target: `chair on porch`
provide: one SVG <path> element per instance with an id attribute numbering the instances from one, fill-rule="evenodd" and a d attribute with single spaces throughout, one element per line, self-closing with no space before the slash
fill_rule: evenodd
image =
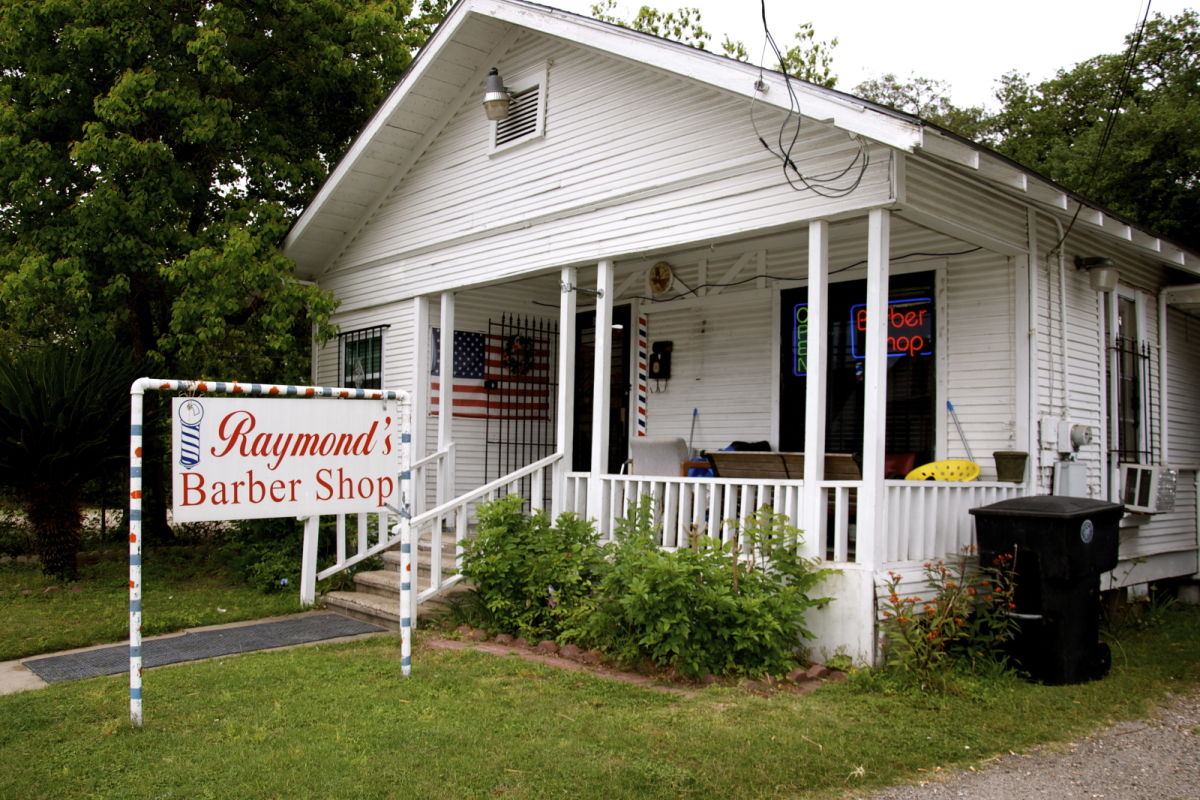
<path id="1" fill-rule="evenodd" d="M 686 468 L 682 465 L 689 460 L 690 453 L 686 440 L 681 437 L 658 437 L 647 436 L 630 439 L 630 474 L 639 475 L 670 476 L 680 476 Z"/>
<path id="2" fill-rule="evenodd" d="M 916 468 L 905 476 L 905 480 L 924 480 L 965 482 L 975 480 L 979 477 L 981 470 L 980 465 L 972 461 L 961 459 L 950 459 L 929 463 Z"/>

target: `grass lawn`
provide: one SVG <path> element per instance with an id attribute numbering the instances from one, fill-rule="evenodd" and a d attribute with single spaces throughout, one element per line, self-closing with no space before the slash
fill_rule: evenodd
<path id="1" fill-rule="evenodd" d="M 0 797 L 521 798 L 835 798 L 921 777 L 923 770 L 980 763 L 997 754 L 1079 735 L 1109 720 L 1139 716 L 1168 690 L 1194 689 L 1200 681 L 1200 610 L 1170 611 L 1157 631 L 1123 635 L 1115 647 L 1114 670 L 1103 682 L 1051 688 L 1009 679 L 980 682 L 951 697 L 894 693 L 867 672 L 805 696 L 780 693 L 767 698 L 732 688 L 698 689 L 689 696 L 669 694 L 502 657 L 416 647 L 412 678 L 401 678 L 396 636 L 232 657 L 148 671 L 145 677 L 145 724 L 140 730 L 129 726 L 126 678 L 98 678 L 0 698 Z"/>
<path id="2" fill-rule="evenodd" d="M 62 584 L 44 577 L 38 565 L 13 562 L 0 564 L 0 661 L 9 660 L 94 644 L 128 640 L 128 551 L 113 550 L 81 559 L 80 581 Z M 193 627 L 292 613 L 300 610 L 297 588 L 269 595 L 240 584 L 222 562 L 217 548 L 206 546 L 148 548 L 143 557 L 143 625 L 146 636 Z"/>

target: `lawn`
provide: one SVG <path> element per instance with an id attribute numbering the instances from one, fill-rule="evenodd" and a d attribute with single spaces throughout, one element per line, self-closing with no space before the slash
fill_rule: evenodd
<path id="1" fill-rule="evenodd" d="M 83 555 L 79 581 L 65 584 L 44 577 L 37 565 L 20 562 L 0 563 L 0 661 L 101 643 L 119 642 L 128 639 L 128 552 L 114 549 Z M 199 546 L 148 548 L 143 557 L 143 626 L 146 636 L 194 627 L 291 613 L 301 610 L 296 589 L 266 595 L 241 583 L 224 562 L 219 547 Z"/>
<path id="2" fill-rule="evenodd" d="M 401 678 L 396 636 L 239 656 L 152 670 L 145 675 L 145 725 L 137 730 L 128 723 L 127 682 L 122 676 L 59 685 L 0 699 L 0 796 L 5 797 L 552 798 L 835 798 L 917 778 L 938 767 L 965 766 L 1032 745 L 1077 736 L 1113 719 L 1137 717 L 1166 692 L 1200 685 L 1200 610 L 1184 609 L 1169 612 L 1154 631 L 1124 633 L 1116 643 L 1114 669 L 1106 680 L 1077 686 L 1045 687 L 1010 678 L 963 684 L 959 694 L 943 696 L 896 693 L 868 672 L 804 696 L 785 693 L 762 696 L 737 688 L 696 689 L 689 695 L 658 692 L 583 674 L 534 665 L 516 658 L 416 647 L 412 678 Z"/>

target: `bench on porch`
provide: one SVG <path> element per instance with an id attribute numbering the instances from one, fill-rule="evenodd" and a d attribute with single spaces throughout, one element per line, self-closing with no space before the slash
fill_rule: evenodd
<path id="1" fill-rule="evenodd" d="M 716 477 L 733 478 L 750 478 L 802 480 L 804 476 L 804 452 L 752 451 L 709 451 L 705 454 Z M 824 480 L 861 480 L 861 469 L 851 454 L 825 454 Z"/>

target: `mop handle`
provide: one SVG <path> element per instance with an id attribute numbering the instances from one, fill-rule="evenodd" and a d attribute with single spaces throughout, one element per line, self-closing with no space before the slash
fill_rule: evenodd
<path id="1" fill-rule="evenodd" d="M 951 401 L 947 400 L 945 404 L 951 415 L 969 460 L 974 461 L 973 454 L 966 438 L 954 407 Z"/>

